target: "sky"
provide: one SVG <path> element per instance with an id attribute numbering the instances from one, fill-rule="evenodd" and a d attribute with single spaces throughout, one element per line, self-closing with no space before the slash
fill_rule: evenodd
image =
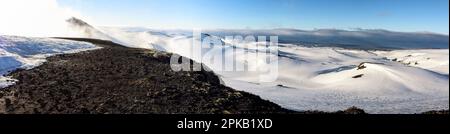
<path id="1" fill-rule="evenodd" d="M 431 32 L 449 35 L 449 0 L 443 0 L 0 0 L 0 15 L 2 19 L 0 23 L 0 34 L 17 34 L 30 33 L 30 35 L 58 35 L 68 30 L 61 28 L 66 25 L 65 20 L 71 16 L 78 17 L 96 26 L 117 26 L 140 27 L 168 29 L 190 29 L 194 28 L 211 29 L 263 29 L 290 28 L 306 30 L 321 29 L 381 29 L 404 32 Z"/>
<path id="2" fill-rule="evenodd" d="M 289 28 L 304 29 L 352 29 L 356 28 L 371 29 L 385 29 L 397 31 L 412 32 L 431 32 L 449 34 L 449 0 L 125 0 L 57 0 L 60 4 L 80 12 L 82 14 L 87 15 L 100 25 L 123 26 L 140 26 L 154 28 L 175 28 L 238 29 L 248 28 L 255 29 Z"/>

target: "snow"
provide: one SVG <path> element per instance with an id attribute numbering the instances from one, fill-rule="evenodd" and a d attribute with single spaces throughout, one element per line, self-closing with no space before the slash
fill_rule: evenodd
<path id="1" fill-rule="evenodd" d="M 263 98 L 270 100 L 286 108 L 297 110 L 314 110 L 335 111 L 344 109 L 352 106 L 356 106 L 364 109 L 370 113 L 418 113 L 430 110 L 443 109 L 448 109 L 449 94 L 448 75 L 444 75 L 425 68 L 415 67 L 392 61 L 385 58 L 385 55 L 380 55 L 370 51 L 350 50 L 335 48 L 311 48 L 285 44 L 286 47 L 279 47 L 282 52 L 290 53 L 293 58 L 280 58 L 279 65 L 280 74 L 277 81 L 270 83 L 257 83 L 248 79 L 229 77 L 222 75 L 226 85 L 236 89 L 242 90 L 259 95 Z M 436 55 L 436 57 L 448 57 L 448 53 L 439 53 L 435 51 L 417 50 L 428 55 Z M 448 59 L 442 58 L 440 59 L 436 58 L 434 64 L 443 64 L 448 63 Z M 362 63 L 365 68 L 360 70 L 357 66 Z M 352 77 L 363 74 L 360 78 L 354 78 Z M 448 49 L 439 51 L 448 51 Z"/>
<path id="2" fill-rule="evenodd" d="M 376 51 L 377 54 L 382 55 L 389 59 L 394 60 L 394 59 L 398 62 L 412 66 L 421 68 L 448 75 L 449 73 L 449 50 L 447 49 L 424 49 L 420 50 L 405 50 L 383 51 Z"/>
<path id="3" fill-rule="evenodd" d="M 39 38 L 30 38 L 15 36 L 0 36 L 0 88 L 2 88 L 14 84 L 17 80 L 12 79 L 6 76 L 9 72 L 19 68 L 28 69 L 38 66 L 46 61 L 45 58 L 52 55 L 66 53 L 73 53 L 81 51 L 90 50 L 100 48 L 90 43 L 84 42 L 70 41 L 61 39 Z"/>
<path id="4" fill-rule="evenodd" d="M 367 49 L 368 44 L 361 49 L 348 49 L 328 46 L 316 47 L 307 44 L 295 43 L 279 43 L 279 54 L 269 54 L 268 57 L 278 57 L 278 78 L 272 82 L 261 82 L 257 80 L 262 72 L 223 71 L 221 65 L 194 55 L 190 48 L 193 40 L 192 33 L 171 31 L 152 30 L 133 28 L 134 29 L 102 27 L 100 31 L 116 41 L 130 47 L 153 49 L 175 53 L 205 64 L 221 77 L 225 85 L 235 89 L 250 92 L 292 110 L 312 110 L 335 111 L 345 109 L 352 106 L 356 106 L 364 109 L 370 113 L 417 113 L 432 110 L 448 109 L 449 105 L 448 46 L 438 45 L 444 49 L 417 49 L 384 51 Z M 227 40 L 218 36 L 211 35 L 210 37 L 219 38 L 227 44 L 223 46 L 218 46 L 202 49 L 201 57 L 210 54 L 221 57 L 222 53 L 228 64 L 230 57 L 236 56 L 236 61 L 245 65 L 249 68 L 268 68 L 267 64 L 260 64 L 265 59 L 257 58 L 251 58 L 243 56 L 243 52 L 248 52 L 250 56 L 261 54 L 255 44 L 245 44 L 251 47 L 246 49 L 236 45 L 233 41 Z M 227 50 L 234 47 L 239 50 L 235 55 L 229 51 L 220 51 L 223 49 Z M 424 47 L 415 44 L 414 48 Z M 408 44 L 399 48 L 407 48 Z M 90 36 L 92 38 L 96 38 L 95 34 Z M 358 65 L 364 67 L 358 69 Z M 202 39 L 207 35 L 202 35 Z M 392 60 L 397 57 L 397 61 Z M 406 64 L 411 62 L 415 64 Z"/>

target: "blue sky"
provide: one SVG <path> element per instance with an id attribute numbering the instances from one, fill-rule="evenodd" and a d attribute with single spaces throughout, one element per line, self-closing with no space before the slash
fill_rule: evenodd
<path id="1" fill-rule="evenodd" d="M 113 26 L 140 26 L 152 28 L 199 28 L 214 29 L 218 28 L 231 29 L 241 29 L 245 28 L 260 29 L 285 28 L 307 29 L 324 28 L 349 29 L 357 28 L 372 29 L 383 29 L 408 32 L 424 31 L 447 34 L 449 33 L 449 0 L 125 0 L 58 0 L 59 4 L 77 11 L 95 21 L 96 25 Z"/>

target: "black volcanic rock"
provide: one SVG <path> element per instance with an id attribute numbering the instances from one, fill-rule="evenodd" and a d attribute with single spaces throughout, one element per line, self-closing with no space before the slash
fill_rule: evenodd
<path id="1" fill-rule="evenodd" d="M 449 110 L 448 109 L 446 110 L 436 110 L 424 112 L 421 114 L 448 114 L 446 115 L 450 114 Z"/>
<path id="2" fill-rule="evenodd" d="M 339 114 L 366 114 L 366 112 L 364 110 L 353 106 L 354 107 L 351 107 L 343 111 L 339 111 L 335 113 Z"/>

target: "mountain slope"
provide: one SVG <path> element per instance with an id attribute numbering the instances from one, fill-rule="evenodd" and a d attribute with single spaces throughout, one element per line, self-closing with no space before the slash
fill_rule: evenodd
<path id="1" fill-rule="evenodd" d="M 104 48 L 95 50 L 77 53 L 52 56 L 42 65 L 30 70 L 18 70 L 9 75 L 19 80 L 16 84 L 0 90 L 0 113 L 119 113 L 123 114 L 130 113 L 248 113 L 282 113 L 291 112 L 275 104 L 245 92 L 237 91 L 220 84 L 220 80 L 214 73 L 205 71 L 195 72 L 173 72 L 170 68 L 169 62 L 171 54 L 142 49 L 127 48 L 108 41 L 88 39 L 74 39 L 91 42 Z"/>
<path id="2" fill-rule="evenodd" d="M 376 54 L 381 55 L 393 61 L 401 63 L 407 65 L 411 66 L 425 69 L 429 70 L 446 75 L 450 74 L 449 73 L 449 50 L 447 49 L 422 49 L 420 50 L 404 50 L 382 51 L 375 51 Z"/>

